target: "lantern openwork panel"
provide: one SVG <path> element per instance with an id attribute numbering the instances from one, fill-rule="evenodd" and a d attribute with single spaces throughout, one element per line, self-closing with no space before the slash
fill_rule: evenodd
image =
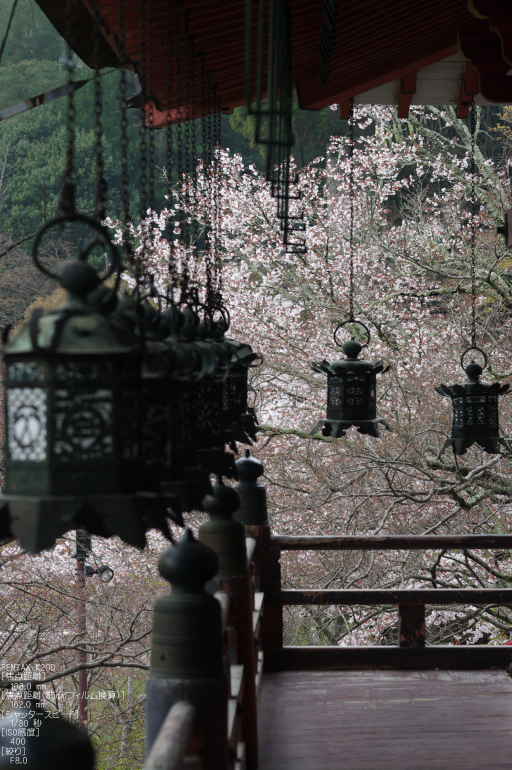
<path id="1" fill-rule="evenodd" d="M 371 420 L 376 418 L 376 374 L 372 363 L 371 368 L 354 372 L 343 370 L 340 375 L 328 371 L 328 390 L 327 419 L 346 421 L 359 421 L 363 413 L 365 420 Z"/>
<path id="2" fill-rule="evenodd" d="M 61 360 L 58 355 L 44 356 L 10 353 L 7 349 L 5 355 L 6 415 L 6 441 L 5 452 L 6 474 L 5 494 L 47 496 L 73 494 L 79 495 L 114 494 L 125 491 L 138 456 L 137 436 L 128 429 L 126 417 L 128 407 L 133 408 L 133 388 L 128 387 L 133 375 L 133 361 L 130 356 L 123 353 L 106 356 L 67 356 Z"/>

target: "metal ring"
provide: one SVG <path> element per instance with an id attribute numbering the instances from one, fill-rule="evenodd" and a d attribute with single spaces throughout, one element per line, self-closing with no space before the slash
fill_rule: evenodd
<path id="1" fill-rule="evenodd" d="M 370 332 L 368 327 L 361 321 L 355 320 L 349 318 L 339 324 L 334 332 L 334 340 L 336 344 L 340 347 L 342 347 L 343 343 L 339 341 L 337 335 L 340 329 L 345 328 L 348 323 L 353 324 L 362 327 L 365 331 L 367 335 L 367 339 L 366 342 L 362 343 L 362 348 L 365 348 L 368 344 L 371 338 Z"/>
<path id="2" fill-rule="evenodd" d="M 54 273 L 49 270 L 39 261 L 38 250 L 42 239 L 46 232 L 54 226 L 76 221 L 81 222 L 92 228 L 100 238 L 103 245 L 109 250 L 111 257 L 111 266 L 103 278 L 103 281 L 110 277 L 115 271 L 118 275 L 118 281 L 120 276 L 121 260 L 119 251 L 110 236 L 108 229 L 103 225 L 89 217 L 78 213 L 70 215 L 63 215 L 56 217 L 43 225 L 37 234 L 32 249 L 32 257 L 35 264 L 42 273 L 59 281 L 59 275 Z M 79 251 L 78 259 L 86 262 L 90 252 L 97 242 L 92 241 L 84 251 Z"/>
<path id="3" fill-rule="evenodd" d="M 467 354 L 471 351 L 477 351 L 483 356 L 484 360 L 484 365 L 482 368 L 483 371 L 487 367 L 488 363 L 487 355 L 485 353 L 482 349 L 476 346 L 470 346 L 462 353 L 460 361 L 461 367 L 466 372 L 464 365 L 464 359 Z"/>
<path id="4" fill-rule="evenodd" d="M 215 321 L 214 313 L 218 312 L 219 313 L 224 323 L 224 328 L 223 332 L 226 333 L 230 327 L 231 322 L 231 318 L 228 309 L 220 302 L 209 305 L 208 311 L 212 325 Z"/>

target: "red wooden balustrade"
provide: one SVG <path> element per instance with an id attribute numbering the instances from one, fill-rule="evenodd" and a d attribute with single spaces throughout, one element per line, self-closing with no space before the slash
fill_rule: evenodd
<path id="1" fill-rule="evenodd" d="M 512 588 L 484 589 L 418 589 L 388 590 L 368 589 L 282 590 L 278 565 L 281 551 L 314 550 L 447 550 L 488 549 L 506 550 L 512 548 L 512 535 L 449 535 L 403 536 L 270 536 L 266 546 L 268 582 L 265 586 L 265 600 L 272 619 L 272 628 L 264 632 L 266 669 L 274 670 L 377 668 L 417 669 L 450 668 L 478 669 L 509 666 L 512 658 L 510 647 L 490 645 L 425 645 L 425 606 L 483 605 L 488 606 L 501 606 L 512 605 Z M 370 605 L 397 606 L 399 621 L 399 646 L 351 646 L 343 647 L 321 646 L 282 646 L 282 606 L 301 604 L 353 606 Z"/>
<path id="2" fill-rule="evenodd" d="M 227 726 L 229 751 L 225 764 L 226 770 L 255 770 L 258 766 L 257 704 L 262 680 L 263 662 L 266 670 L 301 670 L 386 668 L 397 669 L 465 669 L 506 668 L 511 664 L 512 652 L 510 647 L 485 645 L 425 645 L 425 606 L 482 605 L 512 605 L 512 589 L 422 589 L 388 590 L 365 589 L 313 590 L 281 589 L 280 555 L 283 550 L 335 550 L 512 549 L 512 535 L 353 537 L 310 537 L 272 536 L 269 525 L 246 526 L 250 576 L 216 577 L 214 586 L 221 610 L 224 655 L 230 683 Z M 283 646 L 283 607 L 291 604 L 397 606 L 400 631 L 399 645 L 338 647 L 320 646 Z M 202 742 L 201 722 L 188 705 L 182 702 L 173 706 L 154 744 L 144 770 L 210 770 Z"/>

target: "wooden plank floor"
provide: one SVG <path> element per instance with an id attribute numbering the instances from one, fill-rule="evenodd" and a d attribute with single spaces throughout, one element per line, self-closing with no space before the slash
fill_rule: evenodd
<path id="1" fill-rule="evenodd" d="M 444 770 L 512 770 L 512 681 L 503 671 L 363 671 L 297 672 L 265 673 L 259 715 L 260 739 L 260 770 Z"/>

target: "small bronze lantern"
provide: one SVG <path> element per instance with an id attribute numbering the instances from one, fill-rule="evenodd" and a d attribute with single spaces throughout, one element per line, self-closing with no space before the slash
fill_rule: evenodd
<path id="1" fill-rule="evenodd" d="M 505 211 L 504 220 L 504 224 L 497 228 L 497 232 L 504 237 L 506 247 L 508 248 L 512 247 L 512 207 Z"/>
<path id="2" fill-rule="evenodd" d="M 436 388 L 437 393 L 452 399 L 453 409 L 452 436 L 446 441 L 441 450 L 440 455 L 444 452 L 447 447 L 451 446 L 455 455 L 461 456 L 475 443 L 482 447 L 488 454 L 500 454 L 500 444 L 512 453 L 512 449 L 506 440 L 499 435 L 499 410 L 498 403 L 499 397 L 509 391 L 510 385 L 506 384 L 481 382 L 480 377 L 487 363 L 487 359 L 484 352 L 478 348 L 474 347 L 465 351 L 461 358 L 461 365 L 468 377 L 468 381 L 463 385 L 456 384 L 449 387 L 443 384 Z M 484 356 L 484 368 L 473 360 L 464 368 L 464 358 L 470 350 L 476 350 Z"/>
<path id="3" fill-rule="evenodd" d="M 226 429 L 226 437 L 232 448 L 236 452 L 236 441 L 250 445 L 257 440 L 258 421 L 254 409 L 248 406 L 248 371 L 260 357 L 249 345 L 231 340 L 226 340 L 232 350 L 230 371 L 224 383 L 223 392 L 223 418 Z"/>
<path id="4" fill-rule="evenodd" d="M 311 432 L 312 437 L 320 431 L 325 437 L 341 438 L 351 426 L 357 427 L 359 433 L 379 438 L 379 425 L 383 425 L 387 430 L 392 431 L 391 427 L 384 418 L 377 418 L 376 409 L 377 400 L 376 395 L 377 386 L 376 375 L 388 371 L 383 362 L 372 363 L 358 358 L 361 351 L 367 345 L 370 338 L 366 325 L 353 321 L 365 329 L 368 336 L 367 340 L 363 345 L 353 337 L 342 345 L 342 351 L 347 358 L 331 363 L 325 360 L 312 366 L 315 371 L 327 374 L 328 382 L 327 407 L 327 418 L 319 421 Z M 337 333 L 346 324 L 341 324 L 336 330 L 334 337 L 338 344 Z"/>
<path id="5" fill-rule="evenodd" d="M 11 519 L 11 528 L 26 551 L 37 552 L 53 545 L 55 538 L 78 526 L 103 537 L 116 534 L 129 543 L 143 548 L 145 526 L 137 512 L 133 494 L 133 479 L 138 461 L 138 436 L 125 416 L 137 411 L 140 363 L 135 351 L 121 343 L 107 317 L 88 302 L 87 295 L 98 287 L 102 279 L 86 261 L 92 247 L 90 243 L 79 255 L 79 259 L 64 266 L 59 276 L 53 275 L 69 293 L 68 302 L 60 308 L 46 313 L 36 309 L 27 325 L 4 347 L 6 397 L 5 496 Z M 120 257 L 105 227 L 86 217 L 76 214 L 71 217 L 59 217 L 46 224 L 36 237 L 33 253 L 35 263 L 44 272 L 48 272 L 38 261 L 38 249 L 42 236 L 50 227 L 76 221 L 91 227 L 111 258 L 110 274 L 120 270 Z"/>

